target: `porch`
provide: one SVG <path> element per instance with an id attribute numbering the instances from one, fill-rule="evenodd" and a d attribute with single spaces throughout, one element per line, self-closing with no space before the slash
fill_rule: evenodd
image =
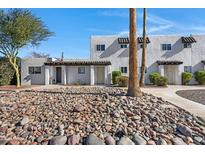
<path id="1" fill-rule="evenodd" d="M 168 84 L 171 85 L 181 85 L 182 83 L 181 74 L 183 71 L 183 67 L 180 67 L 182 66 L 180 65 L 184 63 L 180 61 L 157 61 L 159 73 L 162 74 L 160 75 L 166 77 L 168 80 Z"/>
<path id="2" fill-rule="evenodd" d="M 45 85 L 54 84 L 71 85 L 75 84 L 84 85 L 99 85 L 110 84 L 111 78 L 110 80 L 111 75 L 110 70 L 110 62 L 106 61 L 79 61 L 74 60 L 76 61 L 60 61 L 46 62 L 45 65 Z"/>

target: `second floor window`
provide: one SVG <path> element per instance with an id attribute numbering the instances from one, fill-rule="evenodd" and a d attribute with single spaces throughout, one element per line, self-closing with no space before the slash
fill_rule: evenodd
<path id="1" fill-rule="evenodd" d="M 191 48 L 191 43 L 184 43 L 184 48 Z"/>
<path id="2" fill-rule="evenodd" d="M 127 73 L 127 67 L 121 67 L 121 72 L 123 73 Z"/>
<path id="3" fill-rule="evenodd" d="M 127 48 L 127 44 L 121 44 L 121 48 Z"/>
<path id="4" fill-rule="evenodd" d="M 41 67 L 32 67 L 34 66 L 28 68 L 29 74 L 41 74 Z"/>
<path id="5" fill-rule="evenodd" d="M 171 49 L 171 44 L 162 44 L 161 46 L 163 51 L 170 51 Z"/>
<path id="6" fill-rule="evenodd" d="M 96 44 L 97 51 L 105 51 L 105 44 L 98 44 L 97 46 Z"/>
<path id="7" fill-rule="evenodd" d="M 85 67 L 78 67 L 78 74 L 85 74 Z"/>

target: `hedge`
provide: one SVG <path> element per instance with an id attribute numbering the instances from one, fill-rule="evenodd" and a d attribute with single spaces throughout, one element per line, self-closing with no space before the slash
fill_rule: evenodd
<path id="1" fill-rule="evenodd" d="M 116 81 L 117 77 L 121 76 L 121 71 L 113 71 L 112 74 L 112 82 L 114 85 L 117 84 L 117 79 Z"/>
<path id="2" fill-rule="evenodd" d="M 183 72 L 182 75 L 182 84 L 184 85 L 188 85 L 193 76 L 193 74 L 189 72 Z"/>
<path id="3" fill-rule="evenodd" d="M 203 85 L 205 85 L 205 71 L 198 71 L 194 73 L 195 80 L 200 84 Z"/>
<path id="4" fill-rule="evenodd" d="M 157 72 L 151 72 L 153 73 L 149 74 L 149 78 L 151 83 L 155 85 L 156 85 L 156 78 L 162 76 Z"/>
<path id="5" fill-rule="evenodd" d="M 158 77 L 156 77 L 155 80 L 157 86 L 167 86 L 168 82 L 168 79 L 166 77 L 160 76 Z"/>
<path id="6" fill-rule="evenodd" d="M 128 86 L 128 82 L 129 80 L 127 76 L 119 76 L 119 78 L 118 76 L 116 80 L 118 85 L 118 86 L 123 87 L 127 87 Z"/>

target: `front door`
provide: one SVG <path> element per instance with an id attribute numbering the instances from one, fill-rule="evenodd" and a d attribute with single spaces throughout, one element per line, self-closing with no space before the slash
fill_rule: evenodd
<path id="1" fill-rule="evenodd" d="M 165 77 L 169 78 L 168 79 L 168 84 L 176 84 L 176 80 L 175 82 L 176 76 L 176 66 L 174 65 L 166 65 L 165 68 Z"/>
<path id="2" fill-rule="evenodd" d="M 61 74 L 62 70 L 61 72 L 61 67 L 56 67 L 56 83 L 61 83 Z"/>
<path id="3" fill-rule="evenodd" d="M 104 72 L 104 67 L 97 67 L 97 84 L 104 84 L 104 75 L 105 77 Z"/>

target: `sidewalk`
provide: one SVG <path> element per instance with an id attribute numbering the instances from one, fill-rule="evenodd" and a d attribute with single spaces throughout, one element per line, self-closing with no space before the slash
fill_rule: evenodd
<path id="1" fill-rule="evenodd" d="M 195 115 L 205 118 L 205 105 L 200 104 L 196 102 L 192 101 L 189 100 L 181 97 L 176 94 L 176 91 L 183 90 L 203 89 L 205 89 L 205 87 L 197 86 L 186 86 L 174 85 L 170 85 L 166 88 L 158 87 L 148 87 L 142 88 L 142 91 L 148 93 L 150 93 L 156 96 L 161 97 L 175 105 L 184 109 Z"/>

